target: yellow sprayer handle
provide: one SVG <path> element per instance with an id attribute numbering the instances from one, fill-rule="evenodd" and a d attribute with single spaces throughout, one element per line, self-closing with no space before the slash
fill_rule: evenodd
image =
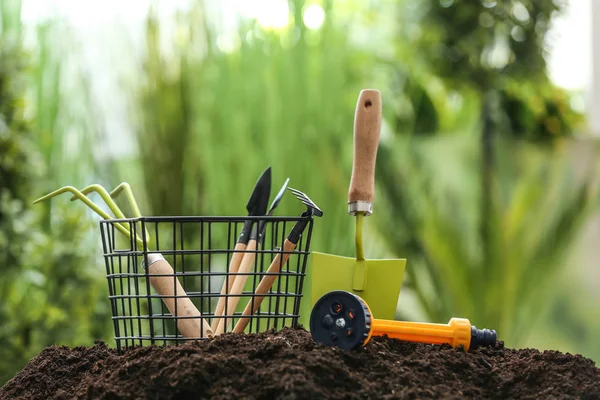
<path id="1" fill-rule="evenodd" d="M 448 324 L 441 324 L 388 320 L 374 319 L 372 323 L 372 336 L 381 336 L 386 335 L 391 338 L 412 342 L 439 344 L 448 344 L 455 348 L 463 344 L 465 352 L 469 350 L 471 339 L 471 325 L 468 319 L 458 318 L 452 318 Z"/>

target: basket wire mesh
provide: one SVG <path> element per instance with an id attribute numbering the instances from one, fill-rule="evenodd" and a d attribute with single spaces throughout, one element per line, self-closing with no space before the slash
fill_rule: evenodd
<path id="1" fill-rule="evenodd" d="M 205 325 L 213 323 L 215 308 L 220 297 L 236 296 L 230 293 L 221 294 L 222 284 L 245 274 L 247 280 L 235 310 L 226 309 L 221 317 L 225 323 L 225 332 L 231 332 L 248 303 L 253 304 L 257 297 L 264 298 L 257 311 L 248 316 L 250 320 L 244 331 L 253 332 L 297 326 L 313 222 L 312 217 L 253 217 L 149 217 L 103 220 L 100 225 L 116 345 L 118 350 L 151 344 L 175 344 L 185 340 L 202 338 L 201 332 Z M 250 252 L 255 254 L 252 268 L 247 274 L 227 272 L 237 239 L 244 222 L 249 220 L 265 222 L 264 235 L 255 250 L 243 250 L 245 258 Z M 257 296 L 256 288 L 277 255 L 283 256 L 284 242 L 296 223 L 306 224 L 294 250 L 288 253 L 289 257 L 276 274 L 276 278 L 268 293 Z M 169 278 L 173 285 L 172 295 L 160 295 L 152 285 L 153 279 L 146 266 L 158 254 L 162 255 L 174 271 L 161 277 Z M 201 314 L 198 337 L 184 337 L 178 328 L 182 320 L 191 317 L 178 309 L 180 298 L 188 298 Z M 133 238 L 147 229 L 153 239 L 150 247 L 144 235 L 143 249 L 139 251 Z M 127 239 L 114 228 L 118 222 L 130 228 L 132 239 Z M 176 308 L 171 313 L 165 303 L 170 297 Z M 181 284 L 183 291 L 177 289 L 177 283 Z"/>

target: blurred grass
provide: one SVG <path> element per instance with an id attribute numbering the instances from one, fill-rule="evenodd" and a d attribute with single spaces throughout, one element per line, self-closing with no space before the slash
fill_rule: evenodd
<path id="1" fill-rule="evenodd" d="M 137 135 L 140 152 L 140 166 L 145 178 L 145 196 L 150 204 L 147 212 L 157 215 L 198 214 L 221 215 L 244 215 L 246 201 L 260 173 L 269 165 L 273 167 L 273 187 L 277 187 L 289 176 L 291 186 L 306 192 L 336 223 L 320 223 L 311 248 L 351 254 L 351 243 L 347 236 L 338 234 L 352 228 L 352 221 L 346 214 L 347 188 L 351 167 L 352 128 L 356 96 L 361 87 L 356 79 L 363 62 L 351 48 L 342 32 L 332 27 L 331 16 L 326 19 L 320 32 L 309 32 L 301 21 L 302 1 L 295 4 L 294 29 L 280 34 L 262 30 L 257 25 L 243 26 L 230 40 L 240 40 L 240 48 L 234 53 L 224 53 L 217 48 L 216 41 L 202 22 L 203 8 L 178 19 L 178 33 L 187 32 L 188 43 L 177 42 L 178 53 L 169 57 L 159 51 L 160 33 L 155 19 L 148 20 L 146 43 L 148 49 L 142 73 L 142 85 L 137 94 L 141 122 Z M 292 196 L 286 196 L 277 210 L 281 215 L 299 215 L 303 207 Z M 193 52 L 192 48 L 207 49 L 204 55 Z M 310 38 L 319 35 L 319 41 Z M 325 12 L 331 5 L 326 3 Z"/>
<path id="2" fill-rule="evenodd" d="M 110 340 L 110 311 L 105 292 L 106 284 L 101 265 L 97 261 L 97 245 L 94 225 L 83 207 L 74 203 L 31 205 L 34 199 L 65 184 L 79 185 L 88 178 L 93 159 L 89 159 L 91 138 L 85 130 L 77 131 L 77 119 L 86 117 L 78 113 L 77 117 L 65 96 L 65 67 L 68 57 L 55 45 L 67 36 L 59 31 L 60 25 L 53 22 L 42 22 L 35 30 L 37 47 L 25 49 L 23 43 L 24 30 L 20 23 L 20 2 L 0 3 L 0 15 L 3 22 L 0 44 L 0 131 L 0 238 L 4 270 L 0 294 L 0 382 L 5 382 L 43 348 L 57 343 L 72 346 L 88 344 L 99 338 Z M 67 78 L 72 79 L 77 76 L 71 71 Z M 86 91 L 82 86 L 80 95 Z M 78 99 L 70 93 L 69 98 Z"/>
<path id="3" fill-rule="evenodd" d="M 596 161 L 597 145 L 575 151 L 568 141 L 555 148 L 541 148 L 512 140 L 499 142 L 498 170 L 494 177 L 495 192 L 491 225 L 493 234 L 488 243 L 482 243 L 478 231 L 477 211 L 480 206 L 478 194 L 477 177 L 481 172 L 477 169 L 476 142 L 455 138 L 440 140 L 410 138 L 396 141 L 391 147 L 383 147 L 378 163 L 379 191 L 390 214 L 379 215 L 377 223 L 395 256 L 408 256 L 406 287 L 414 291 L 428 319 L 443 322 L 454 316 L 468 315 L 474 325 L 497 328 L 509 346 L 522 346 L 531 334 L 541 307 L 555 300 L 554 288 L 560 284 L 559 275 L 569 269 L 567 257 L 581 235 L 583 225 L 597 208 L 597 193 L 598 179 Z M 583 172 L 573 167 L 574 157 L 587 158 L 589 162 Z M 489 246 L 493 255 L 491 264 L 484 264 L 481 250 L 484 245 Z M 445 160 L 444 166 L 439 163 L 440 158 Z"/>

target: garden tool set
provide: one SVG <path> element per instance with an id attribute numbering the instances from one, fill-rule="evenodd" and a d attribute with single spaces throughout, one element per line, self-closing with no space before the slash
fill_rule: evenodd
<path id="1" fill-rule="evenodd" d="M 227 319 L 237 317 L 236 308 L 242 296 L 249 276 L 260 274 L 262 278 L 256 290 L 252 290 L 249 302 L 245 308 L 244 317 L 257 312 L 264 298 L 268 293 L 289 258 L 293 254 L 300 238 L 313 216 L 322 216 L 323 212 L 304 193 L 288 187 L 289 177 L 284 183 L 267 210 L 271 187 L 271 170 L 270 166 L 263 173 L 258 180 L 246 206 L 249 219 L 245 220 L 233 250 L 229 251 L 232 255 L 220 293 L 211 327 L 206 318 L 210 318 L 211 314 L 202 315 L 186 293 L 185 289 L 181 284 L 174 269 L 159 251 L 144 251 L 150 242 L 150 237 L 144 225 L 144 239 L 137 236 L 137 224 L 141 218 L 150 221 L 151 217 L 143 218 L 131 189 L 127 183 L 122 183 L 109 194 L 101 185 L 91 185 L 81 190 L 68 186 L 57 190 L 35 201 L 37 203 L 66 192 L 74 194 L 71 200 L 81 200 L 104 219 L 110 221 L 117 230 L 134 242 L 134 247 L 145 255 L 145 260 L 142 264 L 148 273 L 148 279 L 153 289 L 158 293 L 172 315 L 177 321 L 177 328 L 185 339 L 208 338 L 224 332 Z M 288 189 L 308 208 L 299 218 L 291 219 L 296 222 L 288 237 L 283 241 L 283 248 L 274 248 L 267 253 L 273 254 L 274 258 L 265 274 L 252 271 L 258 249 L 265 236 L 267 221 L 260 218 L 270 218 L 285 194 Z M 126 194 L 136 219 L 128 220 L 113 199 L 122 192 Z M 85 195 L 93 192 L 98 193 L 115 215 L 115 220 Z M 237 324 L 235 329 L 243 331 L 247 324 L 247 317 Z M 184 272 L 181 276 L 194 276 L 194 272 Z M 175 217 L 175 221 L 185 222 L 185 217 Z M 107 268 L 107 277 L 114 278 L 114 274 L 109 273 Z M 255 301 L 256 292 L 261 295 Z M 299 306 L 293 305 L 297 312 Z M 217 221 L 223 217 L 215 217 Z M 231 218 L 229 223 L 237 218 Z"/>
<path id="2" fill-rule="evenodd" d="M 324 295 L 316 302 L 310 317 L 310 331 L 314 340 L 324 345 L 338 347 L 345 350 L 354 349 L 367 344 L 373 336 L 385 336 L 405 341 L 429 344 L 448 344 L 455 348 L 462 346 L 465 351 L 482 346 L 493 346 L 496 342 L 496 331 L 486 329 L 478 329 L 470 324 L 469 320 L 461 318 L 452 318 L 448 324 L 439 324 L 375 319 L 367 303 L 361 297 L 346 291 L 333 291 Z"/>
<path id="3" fill-rule="evenodd" d="M 362 90 L 355 108 L 353 164 L 348 195 L 348 213 L 356 219 L 355 237 L 356 257 L 345 257 L 309 251 L 314 217 L 323 217 L 323 212 L 304 192 L 288 187 L 288 177 L 268 208 L 271 189 L 271 166 L 260 175 L 246 204 L 247 215 L 242 217 L 142 217 L 130 186 L 124 182 L 109 193 L 100 185 L 90 185 L 81 191 L 68 185 L 38 199 L 37 203 L 66 192 L 74 194 L 71 200 L 80 200 L 104 219 L 100 223 L 117 346 L 148 342 L 211 338 L 227 331 L 229 325 L 233 334 L 260 330 L 259 322 L 291 321 L 294 327 L 302 316 L 316 342 L 345 349 L 351 349 L 366 345 L 373 336 L 385 335 L 403 340 L 435 344 L 449 344 L 454 347 L 462 346 L 466 349 L 495 344 L 497 332 L 473 327 L 467 319 L 452 318 L 448 324 L 439 324 L 393 321 L 406 265 L 406 259 L 366 260 L 363 251 L 363 220 L 373 214 L 375 167 L 382 117 L 381 97 L 377 90 Z M 298 217 L 278 217 L 272 215 L 288 189 L 307 209 Z M 114 200 L 121 193 L 125 193 L 136 218 L 127 219 Z M 116 250 L 113 233 L 115 229 L 129 239 L 130 250 Z M 98 193 L 114 214 L 114 218 L 85 196 L 93 192 Z M 159 297 L 171 314 L 152 312 L 151 297 Z M 205 312 L 202 301 L 208 297 L 219 297 L 213 313 Z M 217 254 L 227 254 L 229 263 L 218 261 L 219 272 L 215 273 L 211 266 Z M 159 240 L 160 233 L 170 232 L 173 249 L 165 249 L 165 240 Z M 155 223 L 154 251 L 149 250 L 150 236 L 146 227 Z M 224 275 L 224 280 L 214 293 L 211 288 L 214 277 Z M 182 338 L 170 333 L 175 329 L 165 326 L 165 320 L 173 321 Z M 242 312 L 237 310 L 242 297 L 250 297 Z M 226 247 L 215 232 L 227 232 Z M 143 256 L 142 268 L 145 273 L 137 273 L 138 256 Z M 159 295 L 151 296 L 149 286 L 142 294 L 143 284 L 149 284 Z M 184 231 L 196 235 L 193 240 L 184 241 Z M 202 314 L 191 298 L 200 298 Z M 186 286 L 185 278 L 194 281 L 197 286 Z M 311 269 L 306 270 L 309 253 L 312 257 Z M 269 266 L 263 272 L 263 261 L 268 258 Z M 138 236 L 138 224 L 142 225 L 143 237 Z M 288 220 L 295 223 L 289 231 L 286 227 Z M 190 259 L 199 256 L 192 264 L 198 268 L 190 268 Z M 162 255 L 173 258 L 172 266 Z M 171 223 L 172 229 L 157 229 Z M 303 287 L 305 276 L 308 280 L 307 288 Z M 237 223 L 243 226 L 237 235 Z M 265 304 L 268 311 L 260 311 Z"/>
<path id="4" fill-rule="evenodd" d="M 362 90 L 357 101 L 354 123 L 354 148 L 352 173 L 348 195 L 348 213 L 356 218 L 356 258 L 336 256 L 319 252 L 311 252 L 312 265 L 307 274 L 308 285 L 310 289 L 305 292 L 310 302 L 304 304 L 306 311 L 324 294 L 334 289 L 347 290 L 363 297 L 377 314 L 388 319 L 394 318 L 406 264 L 406 259 L 388 260 L 365 260 L 362 241 L 363 217 L 369 216 L 373 213 L 375 163 L 380 134 L 382 108 L 380 93 L 376 90 Z M 308 325 L 305 320 L 303 325 Z"/>

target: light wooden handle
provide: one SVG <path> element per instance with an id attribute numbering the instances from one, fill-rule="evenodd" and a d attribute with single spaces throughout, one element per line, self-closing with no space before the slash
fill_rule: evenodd
<path id="1" fill-rule="evenodd" d="M 248 303 L 242 314 L 244 316 L 248 316 L 255 313 L 260 306 L 264 298 L 264 295 L 268 293 L 278 276 L 276 275 L 265 275 L 261 280 L 255 291 L 255 296 Z M 283 246 L 283 257 L 281 252 L 279 253 L 272 262 L 266 272 L 271 274 L 277 274 L 282 266 L 285 265 L 296 245 L 296 244 L 286 239 Z M 242 333 L 250 321 L 250 318 L 241 318 L 237 323 L 233 331 L 235 333 Z"/>
<path id="2" fill-rule="evenodd" d="M 236 277 L 235 275 L 226 276 L 221 292 L 221 296 L 218 301 L 214 314 L 215 317 L 212 322 L 212 329 L 216 330 L 221 320 L 220 316 L 222 316 L 225 308 L 226 294 L 230 293 Z M 229 264 L 228 273 L 230 274 L 235 274 L 238 270 L 245 253 L 243 252 L 246 248 L 246 244 L 242 243 L 237 243 L 234 248 L 234 252 Z"/>
<path id="3" fill-rule="evenodd" d="M 371 206 L 374 199 L 374 182 L 375 164 L 380 135 L 382 112 L 381 97 L 379 91 L 371 89 L 365 89 L 360 92 L 356 107 L 354 123 L 354 142 L 353 165 L 352 173 L 348 195 L 349 211 L 352 214 L 358 211 L 366 211 L 367 215 L 370 214 L 370 210 L 365 210 L 362 208 Z"/>
<path id="4" fill-rule="evenodd" d="M 227 297 L 226 301 L 228 316 L 234 315 L 235 310 L 238 304 L 240 299 L 239 295 L 243 292 L 243 289 L 249 276 L 250 275 L 240 275 L 237 276 L 229 293 L 233 297 Z M 256 253 L 253 251 L 256 250 L 257 244 L 257 240 L 250 240 L 246 249 L 249 253 L 245 253 L 239 268 L 238 273 L 243 274 L 249 273 L 251 270 L 255 259 Z M 218 335 L 224 332 L 226 322 L 226 319 L 222 318 L 217 325 L 217 329 L 214 329 L 214 333 Z"/>
<path id="5" fill-rule="evenodd" d="M 189 338 L 205 337 L 212 338 L 214 335 L 209 323 L 203 318 L 198 310 L 188 297 L 180 297 L 176 298 L 161 298 L 173 316 L 184 317 L 197 317 L 193 318 L 177 319 L 177 326 L 180 332 L 184 337 Z M 187 295 L 179 280 L 174 276 L 151 276 L 159 274 L 174 274 L 174 270 L 168 262 L 161 257 L 160 259 L 151 263 L 148 269 L 150 283 L 157 293 L 164 296 Z"/>

